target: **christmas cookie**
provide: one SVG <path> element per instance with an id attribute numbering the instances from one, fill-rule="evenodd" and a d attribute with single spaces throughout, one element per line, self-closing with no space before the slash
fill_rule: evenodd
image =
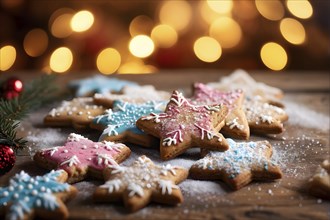
<path id="1" fill-rule="evenodd" d="M 190 170 L 191 177 L 195 179 L 216 180 L 222 180 L 233 189 L 237 190 L 248 184 L 253 180 L 263 181 L 264 180 L 273 180 L 281 178 L 282 174 L 280 168 L 275 163 L 271 161 L 272 151 L 272 147 L 268 141 L 250 142 L 235 143 L 232 139 L 227 139 L 230 146 L 229 150 L 222 152 L 210 152 L 203 158 L 194 163 Z"/>
<path id="2" fill-rule="evenodd" d="M 139 119 L 136 124 L 139 128 L 147 133 L 160 138 L 160 156 L 164 161 L 175 157 L 183 153 L 189 148 L 194 147 L 205 148 L 211 150 L 227 150 L 228 146 L 227 142 L 219 132 L 224 119 L 228 112 L 227 107 L 223 105 L 193 105 L 180 93 L 178 91 L 174 91 L 164 113 L 157 114 L 152 113 Z"/>
<path id="3" fill-rule="evenodd" d="M 0 216 L 5 215 L 5 219 L 16 220 L 23 220 L 32 219 L 36 216 L 45 219 L 65 219 L 69 216 L 69 212 L 63 202 L 72 198 L 77 194 L 76 188 L 64 182 L 67 180 L 67 173 L 62 170 L 57 171 L 53 171 L 43 176 L 32 177 L 23 171 L 15 175 L 10 181 L 8 187 L 0 187 Z"/>
<path id="4" fill-rule="evenodd" d="M 115 101 L 113 105 L 113 109 L 109 109 L 102 115 L 97 116 L 92 122 L 91 127 L 103 131 L 102 135 L 100 136 L 100 140 L 118 141 L 118 140 L 132 143 L 148 147 L 154 143 L 154 138 L 146 134 L 136 127 L 136 120 L 143 116 L 147 115 L 151 113 L 158 113 L 163 112 L 164 106 L 166 105 L 165 102 L 149 102 L 142 104 L 132 104 L 125 102 L 119 101 Z"/>
<path id="5" fill-rule="evenodd" d="M 171 205 L 175 205 L 183 202 L 183 196 L 178 186 L 176 185 L 186 179 L 189 171 L 182 167 L 172 166 L 169 164 L 161 166 L 155 165 L 150 159 L 145 156 L 142 156 L 129 167 L 125 167 L 114 165 L 104 171 L 106 182 L 105 184 L 98 187 L 94 194 L 94 199 L 99 202 L 113 202 L 122 200 L 127 209 L 132 212 L 136 211 L 146 206 L 151 201 Z"/>
<path id="6" fill-rule="evenodd" d="M 106 110 L 102 106 L 93 104 L 93 98 L 86 97 L 84 98 L 75 98 L 70 101 L 63 101 L 59 107 L 52 109 L 44 119 L 44 124 L 48 126 L 60 126 L 58 127 L 72 126 L 76 129 L 81 130 L 89 127 L 89 125 L 95 116 L 101 114 Z"/>
<path id="7" fill-rule="evenodd" d="M 316 171 L 315 175 L 310 179 L 308 184 L 309 190 L 310 193 L 315 196 L 326 199 L 330 200 L 330 165 L 329 160 L 325 160 L 321 165 Z"/>
<path id="8" fill-rule="evenodd" d="M 126 86 L 121 90 L 120 94 L 114 94 L 110 93 L 104 94 L 100 94 L 98 93 L 94 95 L 94 102 L 101 105 L 108 107 L 113 107 L 113 102 L 116 100 L 122 100 L 120 101 L 136 104 L 140 104 L 144 103 L 148 101 L 164 101 L 169 99 L 171 94 L 165 91 L 159 91 L 155 89 L 156 88 L 150 85 L 145 85 L 147 86 Z"/>
<path id="9" fill-rule="evenodd" d="M 267 103 L 259 99 L 259 97 L 255 97 L 251 98 L 247 97 L 244 101 L 243 105 L 243 109 L 247 118 L 251 133 L 262 134 L 278 134 L 284 131 L 283 121 L 284 122 L 288 120 L 288 116 L 283 109 L 273 105 Z"/>
<path id="10" fill-rule="evenodd" d="M 130 154 L 130 149 L 123 144 L 105 141 L 101 142 L 94 142 L 80 135 L 72 133 L 69 136 L 64 146 L 55 147 L 39 151 L 34 155 L 34 160 L 38 165 L 47 169 L 62 169 L 68 173 L 68 182 L 72 183 L 80 181 L 88 177 L 94 177 L 102 180 L 102 173 L 103 169 L 110 165 L 113 165 L 121 162 L 127 158 Z"/>
<path id="11" fill-rule="evenodd" d="M 242 104 L 244 99 L 244 95 L 242 90 L 238 90 L 227 92 L 223 92 L 212 88 L 205 85 L 201 83 L 194 83 L 194 95 L 191 99 L 193 103 L 200 104 L 212 105 L 217 104 L 221 104 L 225 105 L 228 109 L 228 114 L 225 119 L 225 124 L 222 128 L 220 132 L 232 138 L 249 139 L 250 133 L 247 119 L 244 112 L 242 108 Z"/>
<path id="12" fill-rule="evenodd" d="M 72 81 L 69 83 L 69 87 L 75 90 L 75 95 L 78 96 L 85 96 L 92 95 L 96 93 L 106 94 L 110 92 L 118 92 L 125 86 L 134 86 L 138 85 L 137 83 L 129 81 L 116 79 L 117 78 L 112 78 L 100 75 L 94 75 L 93 77 L 77 80 Z"/>

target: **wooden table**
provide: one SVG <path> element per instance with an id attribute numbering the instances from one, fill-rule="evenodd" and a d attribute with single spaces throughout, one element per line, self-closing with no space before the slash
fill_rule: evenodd
<path id="1" fill-rule="evenodd" d="M 70 219 L 330 219 L 330 202 L 308 195 L 306 188 L 306 183 L 317 167 L 324 159 L 329 158 L 329 129 L 319 129 L 318 126 L 299 123 L 291 123 L 289 118 L 289 122 L 285 124 L 286 130 L 282 135 L 262 137 L 252 136 L 252 140 L 268 139 L 282 155 L 286 155 L 286 159 L 282 161 L 284 176 L 280 181 L 264 183 L 253 183 L 237 191 L 232 191 L 220 182 L 205 182 L 205 186 L 219 187 L 219 191 L 201 189 L 204 193 L 200 193 L 197 187 L 191 186 L 191 192 L 184 191 L 185 202 L 181 205 L 176 207 L 171 207 L 152 204 L 140 211 L 129 215 L 120 204 L 94 204 L 91 200 L 91 194 L 96 186 L 103 183 L 99 181 L 86 181 L 75 184 L 80 191 L 79 195 L 73 200 L 68 203 L 70 214 Z M 314 113 L 302 116 L 307 118 L 315 117 L 319 120 L 325 118 L 324 123 L 329 123 L 329 97 L 330 81 L 328 73 L 320 72 L 286 72 L 282 73 L 260 72 L 253 72 L 253 77 L 257 80 L 285 90 L 285 102 L 295 104 L 287 106 L 287 108 L 295 106 L 294 115 L 298 105 L 305 109 L 302 113 Z M 140 75 L 115 75 L 120 78 L 135 81 L 141 84 L 153 84 L 156 88 L 169 91 L 179 88 L 188 93 L 193 82 L 205 82 L 216 81 L 222 76 L 229 73 L 229 71 L 181 70 L 179 71 L 164 71 L 158 74 Z M 0 179 L 0 185 L 5 185 L 11 176 L 23 169 L 32 175 L 40 175 L 46 172 L 35 166 L 29 156 L 18 156 L 15 167 L 7 174 Z M 62 89 L 68 80 L 89 76 L 90 72 L 61 75 L 57 79 Z M 30 79 L 40 74 L 25 72 L 12 73 L 22 79 Z M 33 118 L 37 117 L 42 118 L 46 111 L 35 112 Z M 32 123 L 31 129 L 41 125 Z M 203 181 L 198 184 L 203 188 Z M 29 119 L 25 123 L 30 124 Z M 27 134 L 26 130 L 21 132 Z M 64 133 L 69 132 L 64 129 Z"/>

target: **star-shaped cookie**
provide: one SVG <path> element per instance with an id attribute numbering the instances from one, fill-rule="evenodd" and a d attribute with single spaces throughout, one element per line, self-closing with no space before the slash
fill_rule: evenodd
<path id="1" fill-rule="evenodd" d="M 101 142 L 94 142 L 80 135 L 72 133 L 69 136 L 66 143 L 62 146 L 45 149 L 37 152 L 34 156 L 34 160 L 38 165 L 47 169 L 62 169 L 68 173 L 68 182 L 72 183 L 80 181 L 88 177 L 94 177 L 102 180 L 102 172 L 107 166 L 119 163 L 126 159 L 130 154 L 130 149 L 126 146 L 124 144 L 105 141 Z"/>
<path id="2" fill-rule="evenodd" d="M 324 160 L 320 166 L 316 171 L 315 175 L 309 180 L 308 185 L 309 192 L 313 195 L 318 197 L 330 200 L 330 165 L 329 160 Z"/>
<path id="3" fill-rule="evenodd" d="M 124 80 L 120 80 L 116 78 L 112 78 L 100 75 L 95 75 L 92 77 L 90 77 L 78 80 L 71 81 L 69 84 L 69 87 L 76 90 L 75 95 L 78 96 L 85 96 L 90 95 L 96 93 L 106 94 L 113 91 L 115 92 L 119 92 L 124 86 L 133 86 L 137 85 L 137 83 L 129 81 Z"/>
<path id="4" fill-rule="evenodd" d="M 44 119 L 44 124 L 48 126 L 58 126 L 60 127 L 73 126 L 75 129 L 80 130 L 88 128 L 93 118 L 97 115 L 101 114 L 106 110 L 101 106 L 93 103 L 93 98 L 89 97 L 84 97 L 82 98 L 75 98 L 70 101 L 63 101 L 59 107 L 52 109 Z"/>
<path id="5" fill-rule="evenodd" d="M 233 189 L 237 190 L 248 184 L 253 180 L 257 180 L 261 181 L 266 180 L 273 180 L 281 178 L 282 174 L 280 168 L 271 160 L 272 152 L 272 147 L 268 141 L 250 142 L 245 142 L 237 143 L 231 139 L 227 139 L 230 146 L 229 150 L 222 152 L 210 152 L 203 158 L 194 163 L 189 171 L 192 178 L 198 179 L 217 180 L 222 180 Z"/>
<path id="6" fill-rule="evenodd" d="M 105 114 L 97 116 L 92 122 L 91 127 L 103 131 L 102 135 L 101 135 L 99 140 L 119 141 L 124 141 L 148 147 L 154 143 L 154 138 L 146 134 L 136 127 L 136 120 L 143 116 L 147 115 L 151 113 L 161 113 L 165 107 L 166 103 L 164 102 L 155 102 L 157 101 L 142 103 L 144 104 L 132 104 L 125 102 L 120 101 L 116 100 L 113 105 L 113 109 L 106 110 Z"/>
<path id="7" fill-rule="evenodd" d="M 179 91 L 174 91 L 171 97 L 170 101 L 167 105 L 165 113 L 156 114 L 152 113 L 139 119 L 136 124 L 139 128 L 147 133 L 160 138 L 160 156 L 164 161 L 175 157 L 185 152 L 188 148 L 195 147 L 204 148 L 212 150 L 227 150 L 228 146 L 227 142 L 219 132 L 220 129 L 228 110 L 225 105 L 192 105 Z"/>
<path id="8" fill-rule="evenodd" d="M 15 175 L 10 181 L 8 187 L 0 187 L 0 216 L 5 215 L 5 219 L 18 220 L 23 220 L 32 219 L 36 216 L 46 219 L 52 218 L 53 219 L 66 219 L 69 214 L 67 208 L 63 202 L 74 197 L 77 193 L 76 188 L 66 183 L 62 183 L 67 179 L 67 174 L 62 169 L 57 171 L 53 171 L 42 176 L 31 177 L 23 171 Z"/>
<path id="9" fill-rule="evenodd" d="M 178 186 L 176 185 L 186 179 L 189 171 L 182 167 L 172 166 L 169 164 L 161 166 L 155 165 L 150 159 L 145 156 L 140 156 L 130 167 L 125 167 L 114 165 L 104 171 L 106 183 L 97 188 L 94 193 L 94 200 L 101 202 L 113 202 L 122 200 L 126 208 L 127 208 L 132 212 L 136 211 L 146 206 L 151 201 L 171 205 L 175 205 L 183 202 L 183 196 Z"/>
<path id="10" fill-rule="evenodd" d="M 283 132 L 284 130 L 283 122 L 288 121 L 288 116 L 283 109 L 273 105 L 267 103 L 259 99 L 259 96 L 250 98 L 248 97 L 244 100 L 243 107 L 250 129 L 251 133 L 260 134 L 278 134 Z"/>
<path id="11" fill-rule="evenodd" d="M 94 96 L 94 103 L 99 104 L 110 108 L 113 107 L 113 102 L 116 100 L 122 100 L 120 101 L 136 104 L 142 104 L 148 101 L 164 101 L 169 99 L 171 95 L 171 94 L 165 91 L 160 91 L 156 90 L 154 86 L 150 85 L 147 85 L 143 86 L 126 86 L 121 90 L 120 94 L 111 94 L 113 93 L 102 94 L 96 93 Z"/>
<path id="12" fill-rule="evenodd" d="M 200 104 L 212 105 L 217 104 L 222 104 L 227 106 L 228 110 L 228 114 L 225 119 L 225 124 L 222 128 L 220 132 L 232 138 L 245 139 L 249 139 L 250 133 L 247 119 L 244 112 L 242 108 L 242 104 L 244 100 L 244 95 L 242 90 L 238 90 L 226 92 L 223 92 L 219 90 L 211 88 L 204 84 L 200 83 L 194 83 L 194 94 L 191 99 L 193 103 Z"/>

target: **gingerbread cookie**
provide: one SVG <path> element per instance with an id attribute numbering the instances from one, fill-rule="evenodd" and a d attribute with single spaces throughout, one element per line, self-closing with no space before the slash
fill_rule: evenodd
<path id="1" fill-rule="evenodd" d="M 92 77 L 90 77 L 78 80 L 71 81 L 69 84 L 69 87 L 75 90 L 76 90 L 75 95 L 76 96 L 85 96 L 92 95 L 96 93 L 106 94 L 110 92 L 118 92 L 125 86 L 134 86 L 138 85 L 137 83 L 129 81 L 116 79 L 117 78 L 112 78 L 100 75 L 95 75 Z"/>
<path id="2" fill-rule="evenodd" d="M 164 113 L 157 114 L 152 113 L 139 119 L 136 123 L 139 128 L 147 133 L 160 138 L 160 156 L 164 161 L 175 157 L 185 152 L 188 148 L 195 147 L 205 148 L 211 150 L 227 150 L 228 146 L 227 142 L 219 132 L 221 128 L 220 126 L 228 112 L 226 106 L 222 105 L 203 105 L 199 106 L 191 104 L 182 94 L 177 91 L 174 91 Z"/>
<path id="3" fill-rule="evenodd" d="M 283 107 L 283 102 L 282 104 L 280 100 L 284 95 L 283 91 L 275 87 L 270 86 L 260 82 L 255 81 L 247 72 L 241 69 L 237 69 L 230 75 L 226 77 L 221 78 L 219 82 L 208 83 L 207 85 L 211 87 L 219 90 L 226 91 L 241 89 L 244 91 L 246 97 L 260 96 L 264 101 L 277 106 Z"/>
<path id="4" fill-rule="evenodd" d="M 169 99 L 171 94 L 165 91 L 160 91 L 156 90 L 154 86 L 148 85 L 144 85 L 146 86 L 126 86 L 121 90 L 120 94 L 114 94 L 110 93 L 106 94 L 100 94 L 98 93 L 94 95 L 94 103 L 99 104 L 110 108 L 113 107 L 113 102 L 116 100 L 122 100 L 120 101 L 136 104 L 142 104 L 148 101 L 164 101 Z"/>
<path id="5" fill-rule="evenodd" d="M 196 179 L 217 180 L 222 180 L 233 189 L 237 190 L 248 184 L 253 180 L 273 180 L 281 178 L 282 174 L 280 168 L 275 163 L 271 161 L 272 147 L 268 141 L 250 142 L 235 143 L 232 139 L 227 139 L 230 146 L 229 150 L 222 152 L 210 152 L 203 158 L 194 163 L 190 170 L 191 177 Z"/>
<path id="6" fill-rule="evenodd" d="M 251 133 L 260 134 L 278 134 L 283 132 L 284 130 L 283 122 L 288 121 L 288 116 L 285 111 L 281 108 L 269 104 L 263 101 L 258 97 L 251 98 L 245 98 L 243 105 L 243 109 L 247 118 Z"/>
<path id="7" fill-rule="evenodd" d="M 205 85 L 201 83 L 194 83 L 194 94 L 192 98 L 192 102 L 198 104 L 204 104 L 208 105 L 221 104 L 225 105 L 228 109 L 228 114 L 225 119 L 225 125 L 221 128 L 221 133 L 228 136 L 232 138 L 245 139 L 249 139 L 250 133 L 248 122 L 246 118 L 245 114 L 242 108 L 242 104 L 244 99 L 244 95 L 242 90 L 238 90 L 227 92 L 223 92 L 212 88 Z"/>
<path id="8" fill-rule="evenodd" d="M 63 101 L 59 107 L 52 109 L 44 119 L 44 124 L 48 126 L 57 126 L 61 127 L 72 126 L 76 129 L 81 130 L 89 127 L 89 125 L 95 116 L 101 114 L 106 110 L 102 106 L 93 104 L 93 98 L 86 97 L 84 98 L 75 98 L 70 101 Z"/>
<path id="9" fill-rule="evenodd" d="M 39 151 L 34 156 L 34 160 L 38 165 L 47 169 L 62 169 L 68 173 L 68 182 L 72 183 L 80 181 L 88 177 L 88 176 L 100 179 L 103 177 L 102 173 L 103 169 L 110 165 L 113 165 L 121 162 L 127 158 L 130 154 L 130 149 L 126 146 L 124 144 L 105 141 L 101 142 L 94 142 L 80 135 L 72 133 L 69 136 L 64 146 L 55 147 Z"/>
<path id="10" fill-rule="evenodd" d="M 165 102 L 149 102 L 142 104 L 132 104 L 125 102 L 119 101 L 115 101 L 113 105 L 113 109 L 109 109 L 102 115 L 96 116 L 92 123 L 90 127 L 103 131 L 102 135 L 100 136 L 100 140 L 119 141 L 117 140 L 124 141 L 148 147 L 152 145 L 155 141 L 154 138 L 146 134 L 136 127 L 136 120 L 145 115 L 152 113 L 158 113 L 163 112 L 164 106 L 166 105 Z"/>
<path id="11" fill-rule="evenodd" d="M 127 208 L 132 212 L 136 211 L 146 206 L 151 201 L 171 205 L 175 205 L 183 202 L 183 196 L 178 186 L 176 185 L 186 179 L 189 171 L 182 167 L 172 166 L 169 164 L 161 166 L 155 165 L 150 159 L 145 156 L 140 156 L 130 167 L 125 167 L 114 165 L 104 171 L 106 182 L 105 184 L 98 187 L 94 193 L 94 199 L 99 202 L 113 202 L 122 200 L 126 208 Z"/>
<path id="12" fill-rule="evenodd" d="M 0 187 L 0 216 L 4 214 L 6 219 L 17 220 L 23 220 L 32 219 L 36 216 L 46 219 L 66 219 L 69 215 L 67 208 L 63 202 L 72 198 L 77 194 L 76 188 L 64 182 L 67 180 L 67 173 L 62 170 L 57 171 L 52 171 L 42 176 L 31 177 L 23 171 L 15 175 L 10 181 L 8 187 Z"/>
<path id="13" fill-rule="evenodd" d="M 328 160 L 325 160 L 321 165 L 316 171 L 315 175 L 310 179 L 308 184 L 309 192 L 313 195 L 321 198 L 330 200 L 330 164 Z"/>

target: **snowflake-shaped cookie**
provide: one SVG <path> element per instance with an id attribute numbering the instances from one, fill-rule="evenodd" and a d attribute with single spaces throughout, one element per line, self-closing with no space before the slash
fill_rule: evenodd
<path id="1" fill-rule="evenodd" d="M 102 171 L 110 165 L 119 163 L 126 159 L 130 154 L 130 149 L 123 144 L 106 141 L 100 142 L 94 142 L 80 135 L 72 133 L 69 136 L 64 146 L 55 147 L 42 150 L 35 154 L 34 159 L 38 165 L 47 169 L 62 169 L 66 171 L 69 177 L 68 182 L 72 183 L 83 180 L 88 176 L 99 178 L 102 178 Z"/>
<path id="2" fill-rule="evenodd" d="M 202 105 L 200 106 L 191 104 L 182 94 L 177 91 L 174 91 L 166 109 L 165 113 L 155 114 L 153 113 L 148 116 L 144 116 L 137 121 L 137 126 L 147 133 L 160 138 L 160 157 L 165 160 L 173 158 L 184 152 L 189 148 L 193 147 L 197 147 L 216 150 L 227 150 L 228 146 L 227 142 L 219 132 L 222 126 L 220 126 L 228 112 L 228 109 L 223 105 Z"/>
<path id="3" fill-rule="evenodd" d="M 155 102 L 157 101 L 142 103 L 144 104 L 132 104 L 125 102 L 119 101 L 115 101 L 113 105 L 113 109 L 108 109 L 105 114 L 97 116 L 92 122 L 91 127 L 101 130 L 104 130 L 99 140 L 108 140 L 112 141 L 119 140 L 137 144 L 145 146 L 149 146 L 153 139 L 149 136 L 136 127 L 136 121 L 141 117 L 147 115 L 151 113 L 158 113 L 163 112 L 164 106 L 167 104 L 164 102 Z"/>
<path id="4" fill-rule="evenodd" d="M 232 188 L 236 190 L 248 184 L 253 180 L 272 180 L 281 178 L 282 174 L 280 168 L 275 163 L 271 161 L 272 148 L 268 141 L 250 142 L 245 142 L 237 143 L 231 139 L 227 139 L 230 146 L 229 150 L 222 152 L 210 152 L 203 158 L 194 163 L 190 170 L 190 175 L 194 178 L 199 179 L 222 180 Z"/>
<path id="5" fill-rule="evenodd" d="M 131 211 L 136 211 L 146 206 L 151 201 L 168 204 L 175 205 L 183 201 L 183 197 L 179 188 L 176 184 L 181 182 L 188 177 L 188 171 L 184 168 L 170 165 L 170 164 L 159 166 L 155 165 L 150 159 L 145 156 L 142 156 L 129 167 L 124 167 L 116 165 L 112 166 L 104 171 L 106 182 L 104 185 L 99 186 L 94 193 L 94 198 L 98 201 L 102 202 L 107 201 L 111 202 L 114 201 L 123 200 L 126 207 Z"/>
<path id="6" fill-rule="evenodd" d="M 67 175 L 62 169 L 57 171 L 53 171 L 43 176 L 32 177 L 23 171 L 15 175 L 10 181 L 8 187 L 0 187 L 0 214 L 5 211 L 6 215 L 6 219 L 15 220 L 32 219 L 35 215 L 46 219 L 50 215 L 55 219 L 64 219 L 68 217 L 68 211 L 63 202 L 64 201 L 73 197 L 77 194 L 77 189 L 66 183 L 62 183 L 67 179 Z"/>
<path id="7" fill-rule="evenodd" d="M 233 138 L 248 139 L 250 135 L 250 132 L 247 119 L 244 112 L 242 108 L 242 104 L 244 99 L 244 95 L 242 90 L 238 90 L 226 92 L 221 91 L 207 86 L 201 83 L 194 83 L 194 95 L 191 99 L 193 103 L 200 104 L 212 105 L 217 104 L 221 104 L 226 105 L 229 111 L 226 117 L 224 126 L 220 132 Z"/>

